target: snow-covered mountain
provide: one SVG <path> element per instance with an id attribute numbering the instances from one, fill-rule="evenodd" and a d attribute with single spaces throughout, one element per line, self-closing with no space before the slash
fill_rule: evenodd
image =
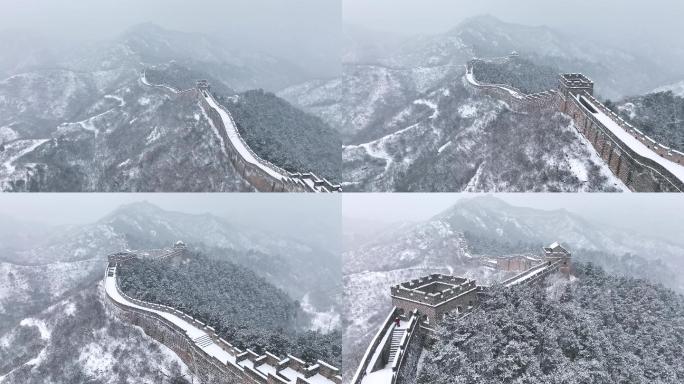
<path id="1" fill-rule="evenodd" d="M 104 293 L 101 285 L 91 285 L 22 320 L 0 337 L 0 354 L 3 358 L 0 364 L 0 383 L 116 383 L 132 381 L 138 383 L 186 383 L 192 380 L 190 370 L 170 349 L 144 334 L 141 329 L 122 322 L 104 307 Z"/>
<path id="2" fill-rule="evenodd" d="M 684 247 L 668 241 L 594 223 L 563 210 L 549 211 L 513 206 L 489 195 L 460 200 L 452 207 L 424 222 L 385 231 L 371 239 L 352 244 L 344 254 L 345 319 L 344 350 L 345 372 L 353 371 L 377 329 L 391 309 L 389 290 L 391 285 L 432 273 L 443 273 L 470 277 L 485 285 L 502 280 L 509 275 L 502 271 L 496 271 L 484 266 L 478 260 L 480 256 L 492 256 L 478 251 L 476 242 L 483 242 L 493 249 L 497 244 L 509 249 L 520 248 L 514 252 L 540 254 L 541 247 L 558 240 L 571 251 L 576 260 L 593 261 L 612 273 L 629 274 L 657 281 L 679 290 L 684 290 L 684 280 L 673 271 L 684 269 L 681 257 L 684 253 Z M 624 257 L 628 253 L 636 256 Z"/>
<path id="3" fill-rule="evenodd" d="M 0 365 L 0 382 L 14 383 L 19 382 L 40 382 L 39 378 L 52 377 L 54 382 L 84 382 L 88 380 L 99 383 L 117 382 L 121 370 L 134 382 L 167 382 L 157 378 L 160 370 L 165 373 L 182 372 L 185 368 L 165 348 L 145 337 L 139 331 L 121 324 L 104 310 L 100 281 L 106 267 L 106 254 L 125 249 L 141 249 L 168 246 L 182 238 L 190 249 L 218 259 L 227 260 L 252 270 L 274 285 L 283 289 L 291 298 L 302 302 L 302 308 L 312 319 L 312 327 L 337 325 L 341 310 L 341 262 L 338 255 L 319 246 L 317 238 L 309 242 L 242 227 L 239 223 L 209 215 L 194 215 L 165 211 L 148 203 L 135 203 L 120 208 L 93 224 L 77 226 L 48 228 L 40 232 L 49 234 L 35 246 L 30 239 L 3 245 L 3 257 L 0 263 L 0 357 L 5 357 Z M 29 223 L 6 228 L 8 236 L 26 230 Z M 69 369 L 55 369 L 55 364 Z M 126 359 L 118 359 L 129 353 Z"/>
<path id="4" fill-rule="evenodd" d="M 252 189 L 231 165 L 221 146 L 218 133 L 213 130 L 196 98 L 182 96 L 167 88 L 152 86 L 144 74 L 147 70 L 182 90 L 193 86 L 198 79 L 210 79 L 214 91 L 228 98 L 238 91 L 256 88 L 279 89 L 311 78 L 305 72 L 282 60 L 259 53 L 247 53 L 231 50 L 230 43 L 209 36 L 171 31 L 149 24 L 132 28 L 113 40 L 76 47 L 51 46 L 36 48 L 27 43 L 26 52 L 37 50 L 36 60 L 0 63 L 10 75 L 0 83 L 0 190 L 20 191 L 248 191 Z M 329 128 L 321 121 L 308 130 L 303 129 L 298 139 L 304 141 Z M 264 147 L 281 148 L 283 143 L 262 138 Z M 275 120 L 279 111 L 260 108 L 259 112 Z M 297 117 L 308 117 L 292 113 L 288 124 L 297 125 Z M 306 171 L 315 170 L 315 165 L 304 164 Z M 311 152 L 315 159 L 316 147 Z"/>
<path id="5" fill-rule="evenodd" d="M 535 115 L 513 113 L 498 101 L 472 92 L 463 84 L 464 64 L 474 57 L 501 57 L 516 51 L 534 66 L 527 71 L 585 72 L 596 81 L 598 95 L 612 97 L 651 89 L 665 79 L 667 71 L 645 59 L 611 48 L 573 38 L 545 27 L 530 27 L 501 22 L 491 16 L 470 18 L 446 33 L 402 39 L 349 27 L 345 35 L 346 44 L 344 72 L 341 78 L 328 81 L 318 80 L 285 89 L 278 94 L 304 109 L 321 117 L 343 135 L 343 181 L 346 190 L 377 191 L 603 191 L 625 190 L 624 185 L 614 178 L 590 146 L 572 127 L 569 120 L 551 110 Z"/>

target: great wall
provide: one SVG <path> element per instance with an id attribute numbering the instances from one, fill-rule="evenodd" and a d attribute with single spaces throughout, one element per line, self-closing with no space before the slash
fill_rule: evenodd
<path id="1" fill-rule="evenodd" d="M 133 325 L 141 327 L 146 334 L 168 347 L 183 361 L 199 380 L 203 384 L 341 384 L 342 380 L 339 370 L 331 365 L 319 360 L 314 364 L 308 364 L 299 358 L 289 355 L 282 359 L 268 352 L 260 355 L 249 349 L 243 350 L 233 345 L 219 336 L 213 327 L 172 307 L 146 302 L 130 297 L 120 290 L 117 280 L 118 265 L 140 257 L 163 259 L 183 256 L 187 250 L 185 244 L 179 241 L 172 248 L 155 250 L 117 252 L 109 255 L 104 281 L 107 308 L 119 318 Z"/>
<path id="2" fill-rule="evenodd" d="M 558 89 L 534 94 L 526 94 L 508 85 L 480 83 L 474 75 L 474 65 L 479 59 L 473 59 L 466 66 L 466 84 L 480 93 L 506 102 L 513 111 L 529 113 L 544 107 L 551 107 L 571 117 L 578 132 L 587 139 L 612 172 L 631 190 L 637 192 L 684 192 L 684 153 L 660 144 L 617 115 L 594 97 L 594 83 L 582 74 L 560 74 Z"/>
<path id="3" fill-rule="evenodd" d="M 370 343 L 353 377 L 351 384 L 414 384 L 419 358 L 425 347 L 436 335 L 436 328 L 445 315 L 450 314 L 462 318 L 468 315 L 479 306 L 480 296 L 490 287 L 482 285 L 477 285 L 476 281 L 461 277 L 433 274 L 389 287 L 393 308 Z M 505 288 L 528 285 L 541 281 L 550 275 L 559 272 L 569 277 L 571 266 L 571 254 L 558 243 L 554 243 L 543 249 L 543 256 L 531 267 L 500 283 Z"/>
<path id="4" fill-rule="evenodd" d="M 209 83 L 205 80 L 199 80 L 195 88 L 180 91 L 168 86 L 149 83 L 144 71 L 141 76 L 141 81 L 144 85 L 161 89 L 179 97 L 186 97 L 197 98 L 210 123 L 219 136 L 223 148 L 231 163 L 243 179 L 258 191 L 263 192 L 340 192 L 342 187 L 312 173 L 290 172 L 279 167 L 261 158 L 250 148 L 240 134 L 236 124 L 230 112 L 215 99 L 211 92 Z"/>

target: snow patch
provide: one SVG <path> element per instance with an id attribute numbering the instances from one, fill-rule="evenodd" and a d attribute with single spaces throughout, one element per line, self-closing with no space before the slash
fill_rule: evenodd
<path id="1" fill-rule="evenodd" d="M 311 329 L 325 333 L 331 332 L 331 331 L 340 326 L 341 322 L 340 314 L 335 312 L 334 307 L 327 311 L 318 311 L 310 302 L 309 293 L 304 295 L 301 301 L 301 307 L 304 312 L 311 316 Z"/>
<path id="2" fill-rule="evenodd" d="M 476 116 L 477 112 L 477 107 L 473 104 L 466 104 L 459 106 L 458 110 L 457 110 L 461 118 L 472 118 Z"/>
<path id="3" fill-rule="evenodd" d="M 20 326 L 27 327 L 37 327 L 41 335 L 41 339 L 46 340 L 50 338 L 51 333 L 47 327 L 46 323 L 42 320 L 33 318 L 27 318 L 20 321 Z"/>

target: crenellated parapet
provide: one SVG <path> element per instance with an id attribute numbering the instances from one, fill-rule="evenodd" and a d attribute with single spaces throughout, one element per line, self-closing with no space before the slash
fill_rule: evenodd
<path id="1" fill-rule="evenodd" d="M 478 286 L 474 280 L 461 277 L 438 274 L 433 274 L 389 287 L 394 307 L 372 340 L 362 359 L 350 384 L 407 384 L 414 383 L 421 353 L 426 341 L 434 338 L 436 329 L 444 315 L 448 313 L 455 314 L 461 319 L 472 314 L 472 310 L 479 304 L 479 295 L 489 287 Z M 571 254 L 557 242 L 543 248 L 543 254 L 531 268 L 500 283 L 506 287 L 526 286 L 541 281 L 547 277 L 558 272 L 569 275 L 571 266 Z"/>
<path id="2" fill-rule="evenodd" d="M 200 102 L 211 123 L 221 137 L 223 146 L 233 165 L 243 178 L 259 191 L 266 192 L 340 192 L 342 187 L 312 173 L 289 172 L 258 156 L 249 146 L 241 135 L 233 118 L 229 111 L 217 101 L 209 91 L 208 85 L 202 84 L 198 93 Z"/>
<path id="3" fill-rule="evenodd" d="M 433 274 L 390 287 L 390 291 L 393 305 L 402 313 L 409 313 L 417 310 L 421 315 L 421 321 L 432 326 L 438 323 L 445 314 L 454 311 L 461 313 L 469 311 L 478 303 L 478 287 L 475 281 L 461 277 Z"/>
<path id="4" fill-rule="evenodd" d="M 297 358 L 289 355 L 283 359 L 268 352 L 260 355 L 249 349 L 242 350 L 219 336 L 213 327 L 172 307 L 147 302 L 130 297 L 120 290 L 117 281 L 117 264 L 111 259 L 105 275 L 105 292 L 112 309 L 123 319 L 142 328 L 147 334 L 171 349 L 193 370 L 203 383 L 232 384 L 341 384 L 342 380 L 338 368 L 319 360 L 314 364 L 308 364 Z"/>
<path id="5" fill-rule="evenodd" d="M 231 114 L 226 108 L 216 101 L 212 94 L 210 85 L 207 80 L 199 80 L 194 87 L 184 90 L 178 90 L 167 85 L 150 83 L 143 72 L 139 81 L 144 85 L 156 88 L 179 97 L 186 97 L 197 99 L 212 127 L 220 139 L 222 148 L 233 166 L 243 179 L 258 191 L 263 192 L 318 192 L 322 193 L 335 192 L 341 192 L 341 186 L 313 173 L 290 172 L 258 156 L 249 146 L 241 135 Z"/>
<path id="6" fill-rule="evenodd" d="M 502 84 L 487 84 L 478 82 L 473 72 L 473 65 L 478 59 L 473 59 L 466 66 L 466 84 L 481 93 L 506 102 L 513 111 L 527 112 L 550 107 L 556 108 L 572 118 L 579 133 L 585 137 L 610 169 L 629 189 L 639 192 L 684 192 L 684 153 L 660 144 L 617 115 L 594 97 L 594 82 L 580 73 L 560 74 L 558 89 L 527 95 L 510 86 Z"/>
<path id="7" fill-rule="evenodd" d="M 660 144 L 650 138 L 617 115 L 588 92 L 572 94 L 568 97 L 561 97 L 560 110 L 573 119 L 576 128 L 591 144 L 599 155 L 606 163 L 614 174 L 630 189 L 637 192 L 684 192 L 684 154 Z"/>

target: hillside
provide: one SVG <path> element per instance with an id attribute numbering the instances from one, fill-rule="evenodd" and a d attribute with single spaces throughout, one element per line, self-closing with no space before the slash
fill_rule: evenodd
<path id="1" fill-rule="evenodd" d="M 664 91 L 638 96 L 629 97 L 616 103 L 610 102 L 609 106 L 617 113 L 647 135 L 658 142 L 684 153 L 684 96 L 671 91 Z"/>
<path id="2" fill-rule="evenodd" d="M 474 61 L 473 72 L 477 80 L 484 83 L 495 84 L 503 84 L 511 86 L 526 94 L 541 92 L 557 88 L 559 69 L 550 66 L 538 65 L 527 59 L 517 56 L 513 56 L 501 62 L 478 60 Z"/>
<path id="3" fill-rule="evenodd" d="M 139 259 L 124 264 L 120 267 L 119 282 L 122 290 L 132 297 L 177 308 L 213 326 L 220 336 L 242 349 L 249 348 L 259 353 L 267 351 L 284 357 L 289 353 L 311 362 L 320 359 L 339 365 L 341 351 L 338 338 L 340 334 L 334 332 L 326 335 L 302 329 L 298 322 L 307 323 L 299 317 L 306 317 L 298 302 L 289 298 L 285 292 L 275 287 L 249 270 L 229 262 L 219 261 L 197 254 L 192 254 L 185 258 L 171 263 L 162 261 Z"/>
<path id="4" fill-rule="evenodd" d="M 495 288 L 487 294 L 481 305 L 474 313 L 461 319 L 448 316 L 438 331 L 438 340 L 427 352 L 418 374 L 418 383 L 500 383 L 523 382 L 564 383 L 678 383 L 684 380 L 684 365 L 679 357 L 684 353 L 681 341 L 684 336 L 684 297 L 660 286 L 641 280 L 611 276 L 591 264 L 580 264 L 575 267 L 576 278 L 569 282 L 565 280 L 550 280 L 547 286 L 538 285 L 510 290 Z"/>
<path id="5" fill-rule="evenodd" d="M 338 133 L 319 118 L 304 112 L 294 107 L 289 103 L 273 94 L 262 90 L 250 90 L 231 98 L 223 97 L 218 99 L 231 113 L 241 134 L 251 149 L 261 157 L 291 172 L 312 172 L 333 182 L 339 182 L 341 165 L 340 152 L 341 142 Z"/>
<path id="6" fill-rule="evenodd" d="M 7 60 L 8 77 L 0 82 L 0 191 L 117 192 L 184 192 L 229 191 L 245 192 L 254 190 L 233 167 L 203 109 L 192 95 L 177 96 L 170 88 L 152 86 L 159 84 L 182 90 L 193 87 L 198 79 L 210 79 L 214 90 L 226 95 L 255 88 L 277 89 L 309 79 L 305 73 L 284 61 L 264 54 L 236 51 L 227 43 L 205 35 L 166 30 L 150 23 L 134 27 L 111 39 L 75 47 L 26 44 L 25 52 L 36 61 Z M 283 136 L 258 136 L 258 149 L 274 151 L 276 160 L 289 160 L 288 166 L 303 167 L 316 158 L 315 166 L 330 161 L 330 147 L 336 143 L 323 123 L 291 108 L 284 108 L 282 103 L 259 103 L 259 109 L 252 110 L 252 121 L 270 121 L 265 127 L 274 130 L 273 126 L 311 127 L 283 142 Z M 332 176 L 335 167 L 326 165 L 319 168 Z M 286 123 L 275 124 L 280 115 L 288 116 Z M 309 153 L 300 149 L 318 143 Z M 0 39 L 13 37 L 0 33 Z M 283 158 L 291 146 L 295 149 Z"/>
<path id="7" fill-rule="evenodd" d="M 171 384 L 185 384 L 193 381 L 189 369 L 171 350 L 144 334 L 142 330 L 122 322 L 106 309 L 104 302 L 104 294 L 97 283 L 91 281 L 87 287 L 71 293 L 68 297 L 22 320 L 0 337 L 0 382 L 33 384 L 54 383 L 76 383 L 113 384 L 125 382 Z"/>
<path id="8" fill-rule="evenodd" d="M 590 262 L 615 275 L 641 278 L 660 283 L 678 292 L 684 292 L 684 281 L 677 273 L 682 267 L 681 261 L 682 247 L 664 240 L 596 224 L 563 210 L 551 211 L 514 206 L 494 197 L 483 196 L 478 198 L 462 199 L 452 207 L 426 221 L 404 225 L 397 224 L 363 241 L 349 245 L 343 256 L 345 260 L 344 283 L 346 311 L 344 315 L 345 332 L 343 337 L 345 370 L 347 374 L 355 369 L 369 343 L 391 309 L 390 286 L 415 278 L 434 273 L 462 276 L 474 279 L 480 284 L 489 285 L 511 277 L 511 273 L 486 267 L 481 261 L 482 257 L 507 256 L 514 254 L 540 255 L 541 247 L 556 239 L 571 251 L 575 262 Z M 345 233 L 354 234 L 354 227 L 344 229 Z"/>

